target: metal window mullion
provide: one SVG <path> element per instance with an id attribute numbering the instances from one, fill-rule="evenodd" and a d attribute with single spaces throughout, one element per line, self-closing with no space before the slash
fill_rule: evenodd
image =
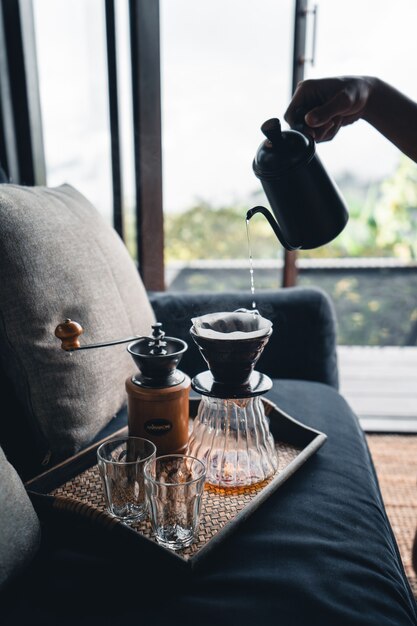
<path id="1" fill-rule="evenodd" d="M 11 105 L 13 113 L 13 129 L 18 165 L 18 179 L 13 182 L 30 185 L 41 185 L 46 184 L 46 169 L 43 139 L 37 60 L 32 0 L 4 0 L 1 4 L 7 53 L 11 99 Z"/>
<path id="2" fill-rule="evenodd" d="M 116 232 L 124 239 L 123 226 L 123 212 L 122 189 L 121 164 L 120 138 L 119 117 L 118 94 L 117 55 L 116 46 L 116 29 L 115 6 L 114 0 L 105 0 L 106 32 L 107 61 L 108 75 L 109 117 L 111 140 L 112 185 L 113 197 L 113 224 Z"/>
<path id="3" fill-rule="evenodd" d="M 16 141 L 14 130 L 14 120 L 7 53 L 3 17 L 2 11 L 0 9 L 0 164 L 10 180 L 14 182 L 19 180 L 19 168 Z"/>

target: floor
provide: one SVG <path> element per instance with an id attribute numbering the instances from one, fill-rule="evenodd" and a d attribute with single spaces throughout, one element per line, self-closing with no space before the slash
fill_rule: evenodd
<path id="1" fill-rule="evenodd" d="M 417 598 L 417 569 L 413 569 L 412 556 L 413 544 L 417 528 L 417 435 L 409 435 L 367 434 L 367 439 L 377 474 L 387 514 L 394 532 L 402 559 L 405 571 L 414 594 Z"/>
<path id="2" fill-rule="evenodd" d="M 357 347 L 339 346 L 338 350 L 340 379 L 340 390 L 358 416 L 365 431 L 376 432 L 417 433 L 417 347 Z"/>

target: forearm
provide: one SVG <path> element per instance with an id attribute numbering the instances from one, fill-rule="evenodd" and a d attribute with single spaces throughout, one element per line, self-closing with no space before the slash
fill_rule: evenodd
<path id="1" fill-rule="evenodd" d="M 413 101 L 390 85 L 379 79 L 371 77 L 372 85 L 371 93 L 366 108 L 362 117 L 396 146 L 405 154 L 417 163 L 417 103 Z"/>

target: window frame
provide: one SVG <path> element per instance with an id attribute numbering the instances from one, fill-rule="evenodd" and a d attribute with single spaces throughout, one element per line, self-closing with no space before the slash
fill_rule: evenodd
<path id="1" fill-rule="evenodd" d="M 162 181 L 161 91 L 160 50 L 160 0 L 128 0 L 130 40 L 136 210 L 136 239 L 138 268 L 146 289 L 150 291 L 164 291 L 164 231 Z M 0 56 L 0 163 L 11 181 L 18 184 L 35 185 L 46 185 L 46 173 L 32 0 L 2 0 L 0 15 Z M 117 46 L 115 0 L 103 0 L 105 9 L 109 112 L 109 125 L 111 140 L 112 191 L 113 195 L 113 226 L 123 239 L 123 179 L 121 168 L 120 125 L 117 78 Z M 292 79 L 292 92 L 304 77 L 307 24 L 308 14 L 314 12 L 308 9 L 308 0 L 294 0 L 294 21 Z M 296 252 L 285 251 L 282 283 L 284 287 L 295 285 L 297 280 Z"/>

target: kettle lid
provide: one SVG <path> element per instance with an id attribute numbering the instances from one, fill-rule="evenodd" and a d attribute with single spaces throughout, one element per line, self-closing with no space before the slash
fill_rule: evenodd
<path id="1" fill-rule="evenodd" d="M 264 122 L 261 127 L 262 132 L 265 134 L 266 138 L 259 148 L 253 162 L 253 169 L 255 174 L 258 178 L 265 179 L 277 178 L 285 172 L 303 163 L 308 162 L 314 157 L 315 151 L 315 143 L 311 137 L 295 130 L 282 131 L 280 121 L 275 117 Z"/>

